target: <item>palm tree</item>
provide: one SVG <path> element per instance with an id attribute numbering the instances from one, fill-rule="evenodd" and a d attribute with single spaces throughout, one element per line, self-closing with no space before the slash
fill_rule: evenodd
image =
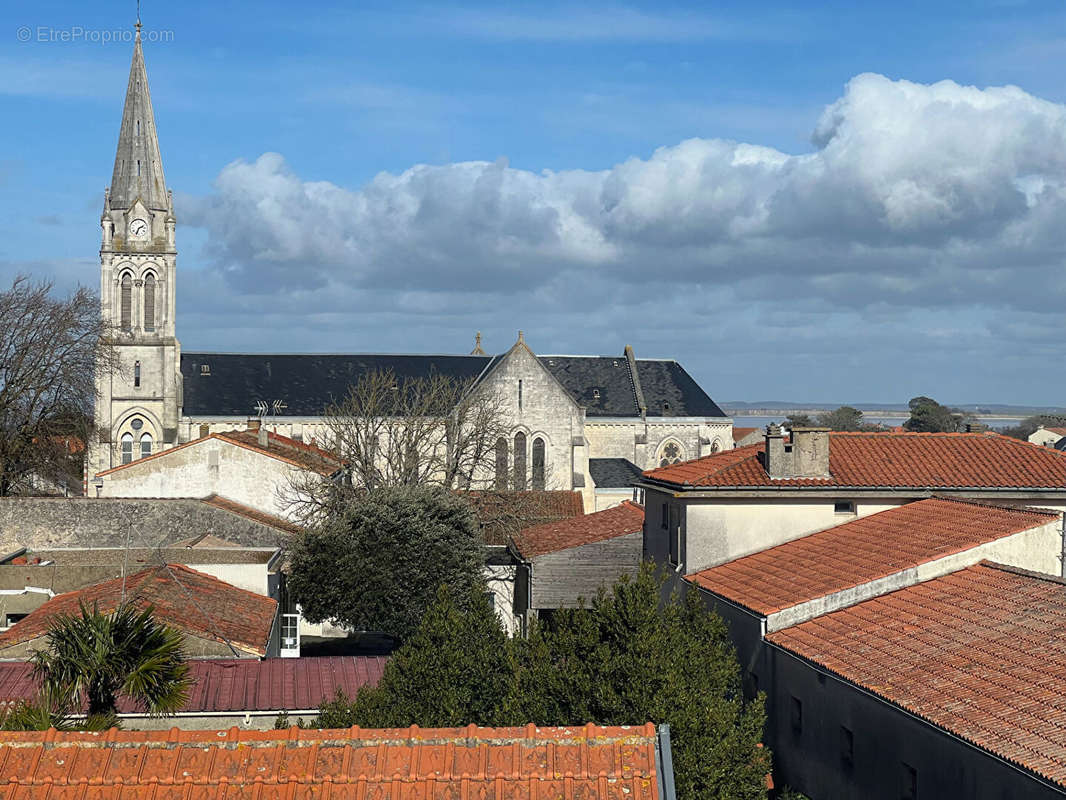
<path id="1" fill-rule="evenodd" d="M 184 658 L 182 634 L 152 618 L 152 606 L 140 611 L 127 601 L 110 614 L 80 604 L 80 615 L 58 614 L 51 619 L 47 638 L 47 649 L 38 651 L 32 657 L 35 674 L 41 679 L 44 690 L 75 704 L 84 695 L 88 702 L 89 723 L 102 719 L 116 720 L 118 694 L 142 703 L 152 716 L 167 716 L 179 710 L 187 698 L 190 681 Z"/>

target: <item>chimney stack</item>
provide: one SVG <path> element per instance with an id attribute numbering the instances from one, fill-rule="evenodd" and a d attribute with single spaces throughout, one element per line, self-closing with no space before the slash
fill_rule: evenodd
<path id="1" fill-rule="evenodd" d="M 829 428 L 821 427 L 793 428 L 787 442 L 777 425 L 769 425 L 766 434 L 766 448 L 764 464 L 770 479 L 817 478 L 827 479 L 831 477 L 829 469 Z"/>
<path id="2" fill-rule="evenodd" d="M 966 433 L 982 433 L 988 431 L 988 426 L 979 422 L 968 422 L 966 425 Z"/>

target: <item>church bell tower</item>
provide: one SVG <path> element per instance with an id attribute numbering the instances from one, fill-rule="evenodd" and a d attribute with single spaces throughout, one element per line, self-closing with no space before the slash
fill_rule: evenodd
<path id="1" fill-rule="evenodd" d="M 156 453 L 176 444 L 180 403 L 180 347 L 175 334 L 176 224 L 172 194 L 166 186 L 141 42 L 139 19 L 110 188 L 106 189 L 102 216 L 101 271 L 100 297 L 102 317 L 109 328 L 104 344 L 112 350 L 117 368 L 111 371 L 100 370 L 97 376 L 98 394 L 96 409 L 97 438 L 91 449 L 89 475 Z"/>

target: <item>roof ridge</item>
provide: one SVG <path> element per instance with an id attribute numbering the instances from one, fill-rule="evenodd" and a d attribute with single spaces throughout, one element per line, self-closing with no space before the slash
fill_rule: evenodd
<path id="1" fill-rule="evenodd" d="M 977 567 L 984 567 L 1018 575 L 1064 586 L 1066 586 L 1066 578 L 1049 574 L 1026 569 L 1006 564 L 985 559 L 966 569 L 973 569 Z"/>
<path id="2" fill-rule="evenodd" d="M 930 497 L 916 502 L 923 502 L 934 499 L 968 505 L 992 508 L 1009 512 L 1036 514 L 1054 517 L 1062 516 L 1062 512 L 1034 506 L 1017 506 L 1000 501 L 977 499 L 970 499 L 947 494 L 933 493 Z"/>

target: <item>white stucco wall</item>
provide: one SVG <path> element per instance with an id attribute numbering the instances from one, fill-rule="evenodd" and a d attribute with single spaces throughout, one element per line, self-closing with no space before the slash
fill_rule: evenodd
<path id="1" fill-rule="evenodd" d="M 1028 437 L 1028 442 L 1043 446 L 1052 446 L 1062 439 L 1061 435 L 1044 428 L 1040 428 Z"/>

